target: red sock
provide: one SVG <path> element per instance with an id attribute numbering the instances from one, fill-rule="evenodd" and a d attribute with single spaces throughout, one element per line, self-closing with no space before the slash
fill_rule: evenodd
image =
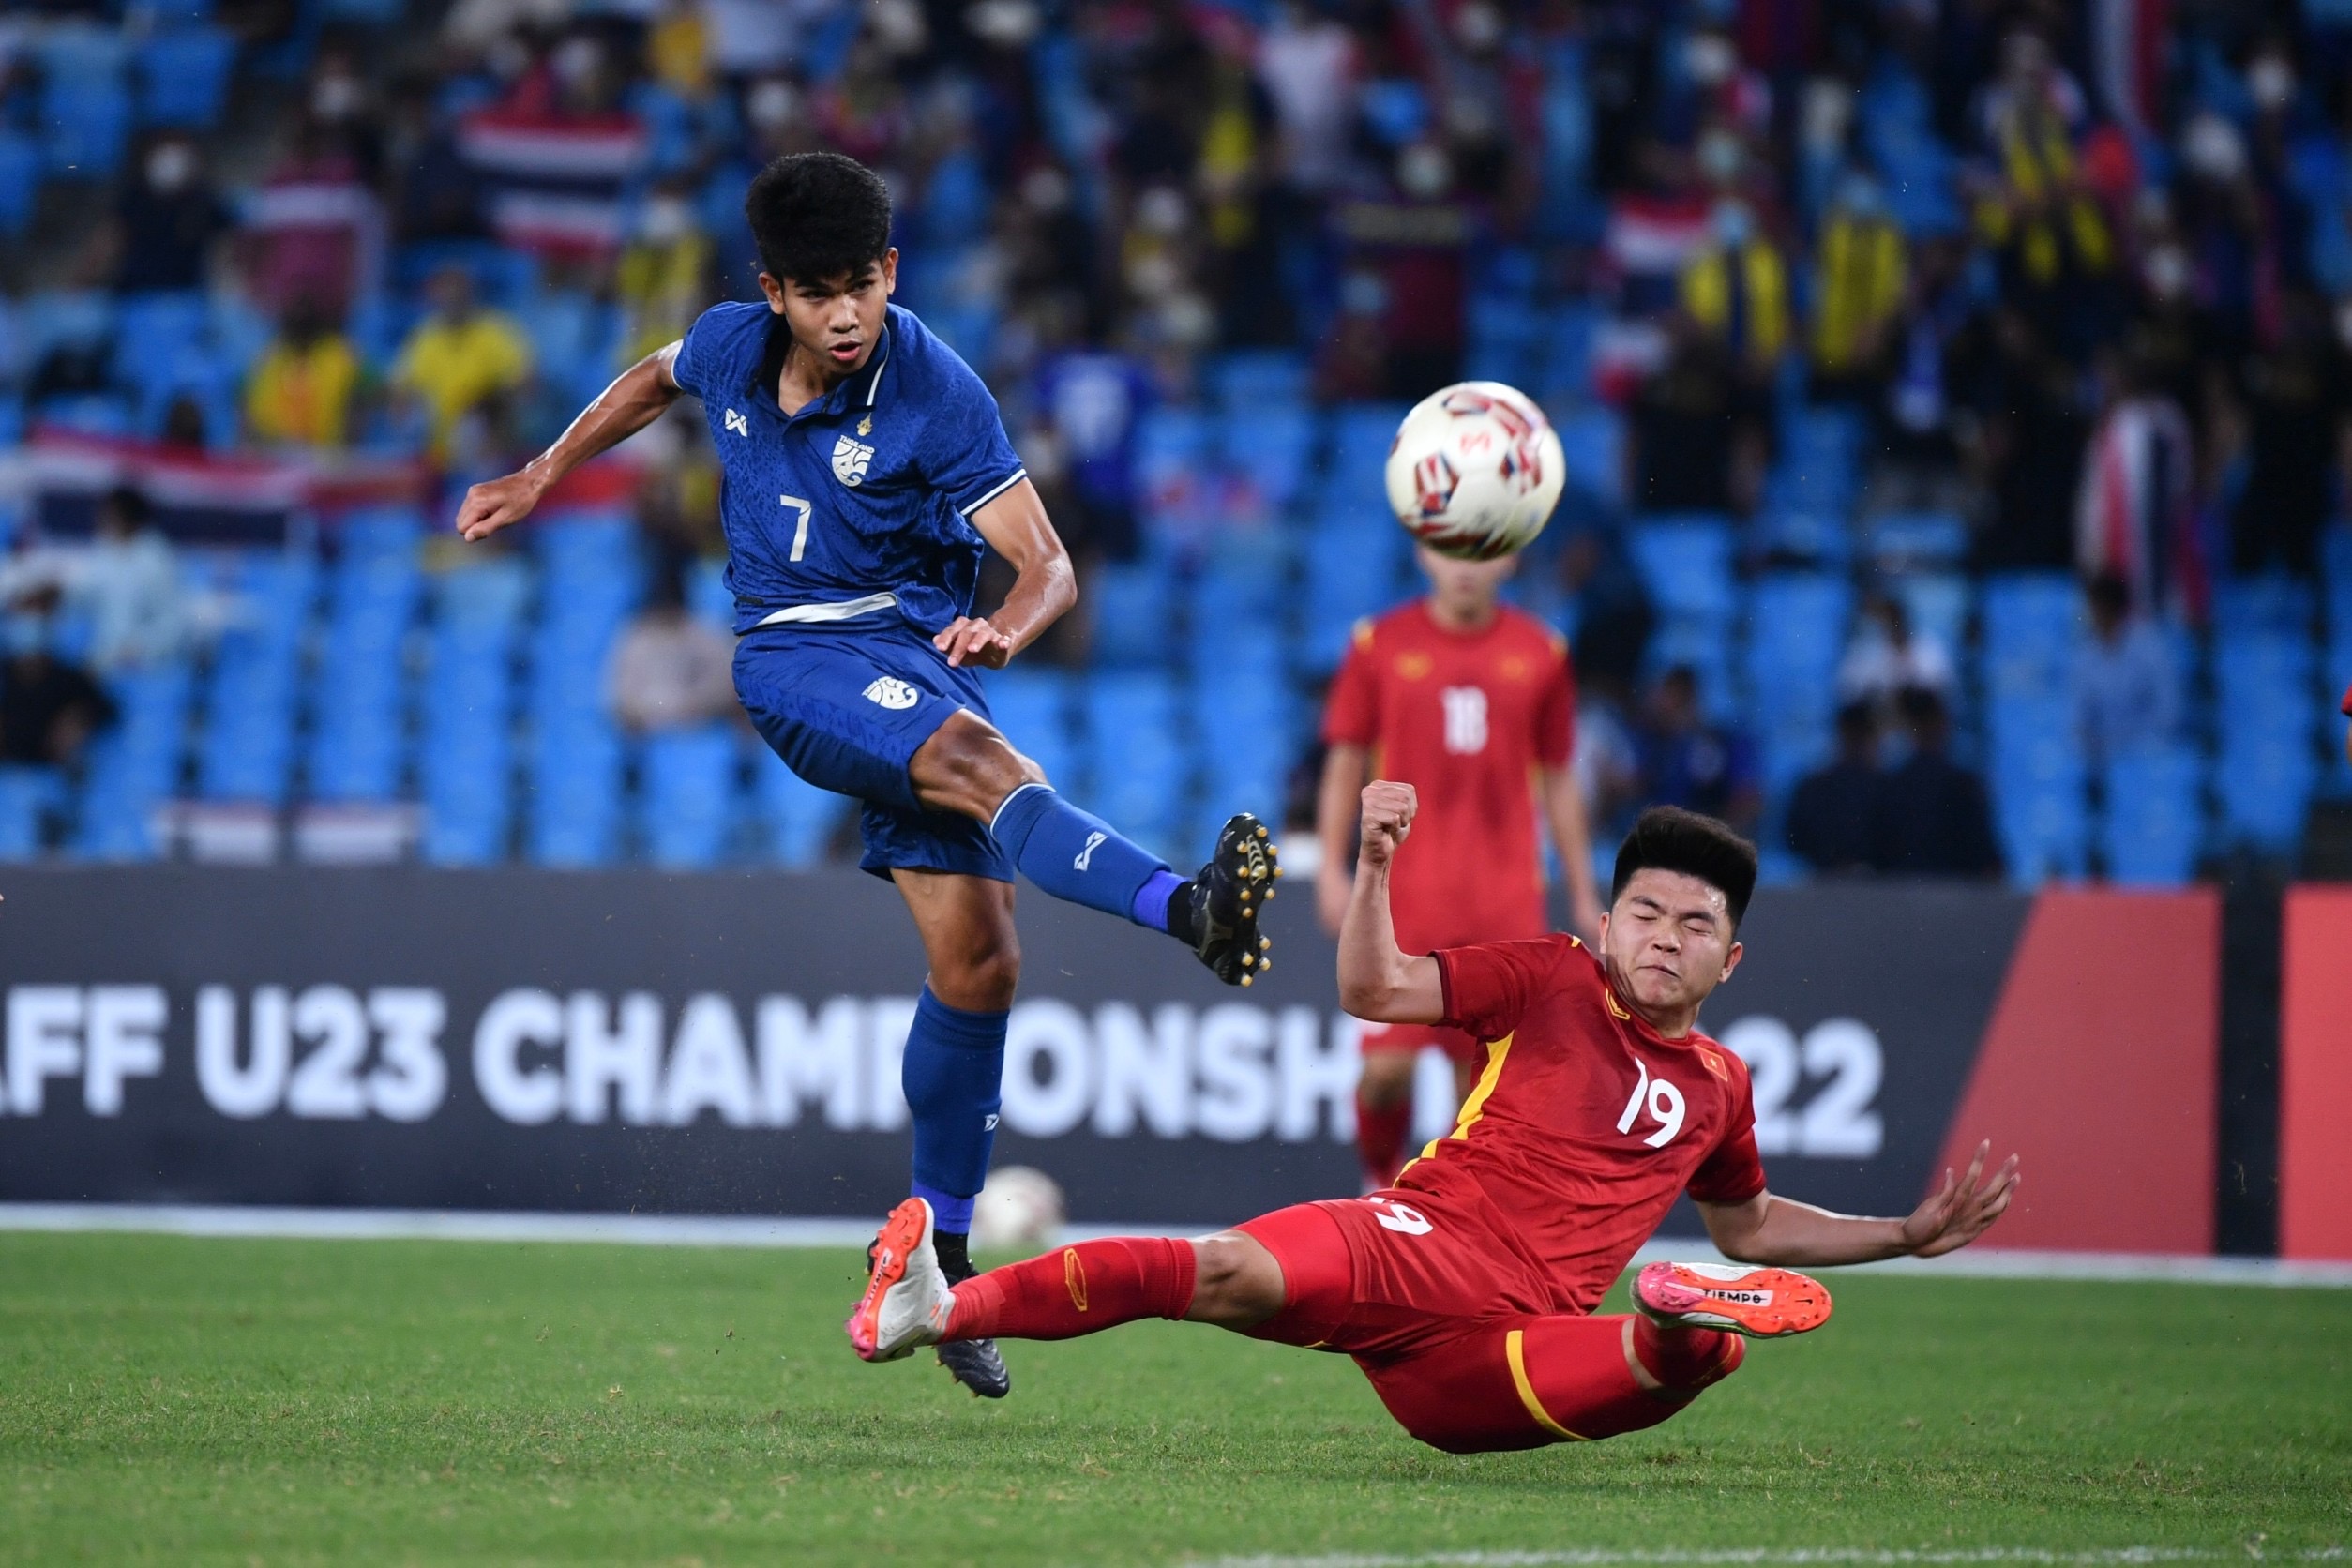
<path id="1" fill-rule="evenodd" d="M 1197 1268 L 1195 1249 L 1187 1240 L 1155 1238 L 1114 1238 L 1078 1244 L 1018 1264 L 991 1270 L 955 1286 L 949 1337 L 963 1339 L 1000 1337 L 1048 1340 L 1075 1337 L 1145 1318 L 1183 1319 L 1193 1301 Z"/>
<path id="2" fill-rule="evenodd" d="M 1665 1390 L 1700 1390 L 1737 1369 L 1743 1358 L 1745 1342 L 1738 1335 L 1713 1329 L 1664 1327 L 1637 1313 L 1634 1319 L 1634 1353 L 1643 1367 Z"/>
<path id="3" fill-rule="evenodd" d="M 1369 1107 L 1359 1091 L 1356 1102 L 1356 1143 L 1364 1178 L 1369 1186 L 1381 1189 L 1392 1184 L 1397 1175 L 1412 1110 L 1410 1096 L 1385 1108 Z"/>

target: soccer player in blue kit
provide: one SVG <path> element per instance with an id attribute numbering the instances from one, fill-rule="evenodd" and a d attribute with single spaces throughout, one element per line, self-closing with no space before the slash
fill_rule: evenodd
<path id="1" fill-rule="evenodd" d="M 1210 862 L 1189 880 L 1061 795 L 991 723 L 977 670 L 1002 668 L 1075 603 L 1074 569 L 978 376 L 911 313 L 889 303 L 897 267 L 887 188 L 873 172 L 837 153 L 780 157 L 753 179 L 746 200 L 766 303 L 715 305 L 676 342 L 624 371 L 547 451 L 514 474 L 472 487 L 458 512 L 458 532 L 475 542 L 521 520 L 565 474 L 655 421 L 683 392 L 701 398 L 722 473 L 722 513 L 735 608 L 737 693 L 764 739 L 802 778 L 862 802 L 863 867 L 895 882 L 919 929 L 929 971 L 906 1044 L 901 1078 L 913 1126 L 912 1193 L 932 1204 L 950 1279 L 971 1274 L 965 1241 L 997 1124 L 1005 1027 L 1020 968 L 1012 884 L 1016 867 L 1045 892 L 1169 933 L 1228 984 L 1246 984 L 1269 963 L 1257 918 L 1280 872 L 1267 830 L 1247 812 L 1226 822 Z M 1002 1397 L 1010 1382 L 992 1340 L 942 1346 L 941 1360 L 974 1394 Z M 1016 569 L 1015 584 L 992 615 L 972 613 L 985 541 Z"/>

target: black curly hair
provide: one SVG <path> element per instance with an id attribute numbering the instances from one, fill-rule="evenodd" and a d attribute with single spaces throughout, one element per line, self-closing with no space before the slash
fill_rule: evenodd
<path id="1" fill-rule="evenodd" d="M 784 155 L 770 162 L 750 183 L 744 208 L 764 271 L 781 281 L 809 281 L 834 279 L 880 262 L 889 249 L 892 213 L 889 188 L 874 172 L 852 158 L 830 151 Z"/>
<path id="2" fill-rule="evenodd" d="M 1689 874 L 1723 892 L 1734 928 L 1741 922 L 1758 874 L 1757 851 L 1727 824 L 1714 818 L 1667 805 L 1645 809 L 1621 845 L 1615 861 L 1611 902 L 1621 897 L 1635 873 L 1644 867 Z"/>

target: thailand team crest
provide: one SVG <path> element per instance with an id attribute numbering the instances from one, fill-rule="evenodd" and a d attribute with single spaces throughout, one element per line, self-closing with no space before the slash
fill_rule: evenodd
<path id="1" fill-rule="evenodd" d="M 912 685 L 896 677 L 881 676 L 870 683 L 862 693 L 866 698 L 887 710 L 900 711 L 913 706 L 919 699 L 919 693 Z"/>
<path id="2" fill-rule="evenodd" d="M 832 467 L 837 480 L 846 487 L 855 488 L 862 484 L 875 451 L 874 447 L 844 433 L 837 440 L 832 454 Z"/>

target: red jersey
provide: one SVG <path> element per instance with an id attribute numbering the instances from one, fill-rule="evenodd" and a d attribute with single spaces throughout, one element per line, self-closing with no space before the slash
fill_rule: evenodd
<path id="1" fill-rule="evenodd" d="M 1421 954 L 1443 946 L 1538 935 L 1549 929 L 1537 834 L 1536 775 L 1569 763 L 1574 739 L 1574 686 L 1564 641 L 1540 620 L 1505 607 L 1480 631 L 1460 634 L 1439 626 L 1424 602 L 1416 601 L 1360 625 L 1329 695 L 1323 738 L 1370 749 L 1374 776 L 1413 784 L 1419 796 L 1418 813 L 1392 870 L 1392 907 L 1401 947 Z"/>
<path id="2" fill-rule="evenodd" d="M 1560 1311 L 1590 1312 L 1683 1191 L 1703 1201 L 1741 1203 L 1764 1190 L 1748 1076 L 1742 1061 L 1700 1032 L 1667 1040 L 1617 1000 L 1596 957 L 1571 935 L 1548 936 L 1438 952 L 1447 1022 L 1488 1042 L 1486 1065 L 1451 1134 L 1433 1142 L 1395 1184 L 1475 1209 L 1484 1201 L 1511 1221 L 1506 1235 L 1552 1283 Z"/>

